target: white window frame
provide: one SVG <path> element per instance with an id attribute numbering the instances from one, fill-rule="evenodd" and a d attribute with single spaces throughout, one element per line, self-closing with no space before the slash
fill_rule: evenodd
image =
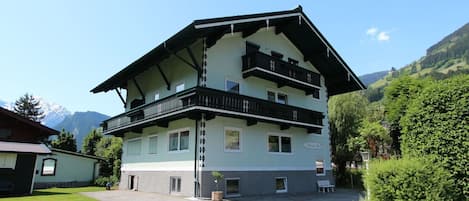
<path id="1" fill-rule="evenodd" d="M 271 154 L 289 155 L 293 155 L 294 151 L 293 146 L 293 139 L 292 135 L 288 134 L 278 133 L 267 133 L 266 143 L 267 147 L 267 152 Z M 280 138 L 278 138 L 279 146 L 279 152 L 271 152 L 269 149 L 269 137 L 272 136 L 276 136 Z M 290 152 L 282 152 L 281 136 L 282 137 L 289 137 L 290 139 Z"/>
<path id="2" fill-rule="evenodd" d="M 142 146 L 143 142 L 142 137 L 138 137 L 136 138 L 128 139 L 126 142 L 126 147 L 125 152 L 126 150 L 126 156 L 138 156 L 142 155 Z M 129 154 L 128 150 L 129 142 L 136 141 L 139 140 L 141 141 L 140 146 L 140 153 L 138 154 Z"/>
<path id="3" fill-rule="evenodd" d="M 288 191 L 288 178 L 286 177 L 275 177 L 275 187 L 276 193 L 287 193 Z M 283 190 L 277 190 L 276 187 L 276 180 L 278 179 L 284 179 L 284 183 L 285 189 Z"/>
<path id="4" fill-rule="evenodd" d="M 242 152 L 242 130 L 241 128 L 231 127 L 224 127 L 223 138 L 223 147 L 225 152 Z M 229 130 L 238 131 L 239 133 L 239 150 L 231 149 L 226 149 L 226 131 Z"/>
<path id="5" fill-rule="evenodd" d="M 239 177 L 234 177 L 232 178 L 226 178 L 224 179 L 225 183 L 224 189 L 225 189 L 224 193 L 226 198 L 235 197 L 240 197 L 241 195 L 241 182 Z M 228 194 L 227 191 L 228 187 L 227 189 L 227 181 L 230 180 L 237 180 L 238 182 L 238 192 L 240 193 L 234 194 Z"/>
<path id="6" fill-rule="evenodd" d="M 154 101 L 156 101 L 160 99 L 160 95 L 159 91 L 156 91 L 154 97 Z"/>
<path id="7" fill-rule="evenodd" d="M 268 88 L 266 90 L 266 98 L 268 101 L 268 92 L 273 92 L 275 95 L 275 103 L 283 104 L 288 105 L 289 103 L 289 94 L 283 91 L 276 90 Z M 286 95 L 287 98 L 286 103 L 279 103 L 278 99 L 278 95 L 281 94 Z"/>
<path id="8" fill-rule="evenodd" d="M 176 84 L 175 87 L 175 92 L 177 93 L 185 90 L 186 89 L 185 84 L 185 82 L 180 82 Z M 179 85 L 183 85 L 183 89 L 180 91 L 177 90 L 178 86 L 181 86 Z"/>
<path id="9" fill-rule="evenodd" d="M 183 150 L 180 150 L 181 137 L 181 132 L 188 131 L 189 133 L 188 139 L 190 142 L 190 133 L 191 133 L 189 128 L 181 128 L 183 129 L 178 129 L 169 131 L 167 132 L 168 138 L 168 144 L 167 149 L 169 153 L 174 153 L 189 152 L 190 148 L 190 144 L 188 141 L 188 148 Z M 170 134 L 173 134 L 176 133 L 178 134 L 178 149 L 176 150 L 170 150 Z"/>
<path id="10" fill-rule="evenodd" d="M 179 195 L 182 191 L 182 178 L 179 176 L 170 176 L 169 189 L 170 194 L 177 195 Z M 172 182 L 174 178 L 176 182 L 175 191 L 172 191 Z M 178 192 L 177 189 L 178 191 L 177 187 L 177 183 L 178 179 L 179 181 L 180 187 Z"/>
<path id="11" fill-rule="evenodd" d="M 148 154 L 153 155 L 159 154 L 158 153 L 158 149 L 159 139 L 158 134 L 155 134 L 147 136 L 148 142 Z M 157 144 L 156 147 L 157 148 L 156 153 L 150 153 L 150 147 L 151 143 L 150 139 L 154 137 L 156 137 Z"/>
<path id="12" fill-rule="evenodd" d="M 325 160 L 321 159 L 319 160 L 315 160 L 315 166 L 316 176 L 325 176 L 326 174 L 325 164 Z M 318 161 L 322 161 L 322 164 L 323 168 L 322 166 L 323 170 L 323 173 L 317 173 L 317 168 L 318 170 L 317 163 Z"/>
<path id="13" fill-rule="evenodd" d="M 228 87 L 227 82 L 229 81 L 233 82 L 238 83 L 238 93 L 236 94 L 241 94 L 241 84 L 238 80 L 227 78 L 225 78 L 225 90 L 226 92 L 230 92 L 227 87 Z M 232 91 L 231 93 L 233 93 Z"/>

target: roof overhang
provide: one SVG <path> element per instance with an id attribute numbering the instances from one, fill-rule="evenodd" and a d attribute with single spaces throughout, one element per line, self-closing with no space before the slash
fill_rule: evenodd
<path id="1" fill-rule="evenodd" d="M 15 153 L 25 153 L 44 154 L 50 154 L 51 152 L 48 147 L 43 144 L 26 143 L 12 142 L 0 141 L 0 152 Z"/>
<path id="2" fill-rule="evenodd" d="M 264 27 L 274 27 L 277 34 L 283 33 L 304 55 L 304 60 L 312 63 L 320 72 L 325 78 L 329 96 L 359 90 L 365 89 L 365 86 L 320 32 L 303 12 L 301 7 L 292 10 L 266 13 L 197 20 L 190 24 L 173 36 L 113 76 L 91 90 L 92 93 L 105 92 L 118 88 L 125 88 L 127 81 L 170 56 L 172 52 L 176 52 L 186 47 L 201 38 L 206 38 L 207 47 L 211 46 L 226 33 L 242 32 L 244 38 Z"/>

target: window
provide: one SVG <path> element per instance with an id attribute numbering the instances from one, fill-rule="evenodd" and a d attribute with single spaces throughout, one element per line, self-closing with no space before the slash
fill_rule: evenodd
<path id="1" fill-rule="evenodd" d="M 156 91 L 154 98 L 155 101 L 160 99 L 160 94 L 157 92 Z"/>
<path id="2" fill-rule="evenodd" d="M 149 139 L 149 144 L 148 151 L 149 149 L 149 154 L 156 154 L 157 152 L 157 148 L 158 136 L 150 136 Z"/>
<path id="3" fill-rule="evenodd" d="M 258 52 L 260 47 L 260 46 L 251 42 L 246 41 L 246 54 L 248 54 L 254 52 Z"/>
<path id="4" fill-rule="evenodd" d="M 57 160 L 53 158 L 45 158 L 44 160 L 43 158 L 42 171 L 41 175 L 44 176 L 54 176 L 56 171 L 56 166 Z"/>
<path id="5" fill-rule="evenodd" d="M 185 88 L 185 84 L 183 83 L 179 83 L 181 84 L 176 85 L 176 92 L 179 92 L 184 90 Z"/>
<path id="6" fill-rule="evenodd" d="M 315 162 L 316 168 L 316 175 L 325 175 L 324 164 L 324 160 L 318 160 Z"/>
<path id="7" fill-rule="evenodd" d="M 298 65 L 299 62 L 297 62 L 299 61 L 291 58 L 288 58 L 288 63 L 295 65 Z"/>
<path id="8" fill-rule="evenodd" d="M 291 137 L 286 136 L 270 135 L 268 137 L 268 148 L 269 152 L 286 153 L 290 153 L 292 152 L 291 143 Z"/>
<path id="9" fill-rule="evenodd" d="M 225 85 L 225 90 L 228 92 L 236 93 L 239 94 L 240 87 L 239 83 L 231 80 L 226 80 Z"/>
<path id="10" fill-rule="evenodd" d="M 278 92 L 276 92 L 268 90 L 267 93 L 267 99 L 270 101 L 279 103 L 283 104 L 287 104 L 288 102 L 288 95 L 284 93 Z"/>
<path id="11" fill-rule="evenodd" d="M 226 192 L 225 193 L 227 197 L 234 196 L 239 196 L 240 194 L 239 188 L 240 180 L 239 178 L 226 178 L 225 181 L 226 181 L 225 183 L 226 187 L 225 185 Z"/>
<path id="12" fill-rule="evenodd" d="M 185 130 L 186 131 L 173 132 L 169 134 L 169 151 L 175 151 L 188 150 L 189 148 L 189 131 Z"/>
<path id="13" fill-rule="evenodd" d="M 0 153 L 0 169 L 4 168 L 15 169 L 17 157 L 17 154 L 15 153 Z"/>
<path id="14" fill-rule="evenodd" d="M 181 192 L 181 178 L 179 177 L 170 177 L 170 190 L 173 194 L 174 192 L 178 193 L 176 192 Z"/>
<path id="15" fill-rule="evenodd" d="M 141 144 L 142 140 L 140 139 L 132 139 L 127 141 L 127 155 L 140 155 L 141 153 Z"/>
<path id="16" fill-rule="evenodd" d="M 288 100 L 287 95 L 285 94 L 278 93 L 277 96 L 277 103 L 286 104 L 287 104 Z"/>
<path id="17" fill-rule="evenodd" d="M 277 177 L 279 178 L 275 178 L 276 193 L 284 193 L 288 192 L 287 183 L 287 178 L 285 177 Z"/>
<path id="18" fill-rule="evenodd" d="M 240 141 L 241 135 L 241 129 L 233 128 L 225 128 L 224 140 L 225 142 L 225 151 L 240 151 L 241 149 L 241 139 Z"/>
<path id="19" fill-rule="evenodd" d="M 320 93 L 319 89 L 315 89 L 317 90 L 314 90 L 312 95 L 313 99 L 320 99 Z"/>

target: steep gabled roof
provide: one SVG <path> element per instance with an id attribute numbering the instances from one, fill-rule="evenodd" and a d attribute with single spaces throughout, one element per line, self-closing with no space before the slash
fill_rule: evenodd
<path id="1" fill-rule="evenodd" d="M 58 135 L 60 132 L 58 131 L 43 125 L 41 123 L 33 121 L 7 109 L 0 107 L 0 119 L 5 118 L 14 120 L 18 122 L 19 122 L 25 126 L 31 127 L 34 130 L 38 130 L 37 135 L 46 136 L 54 135 Z"/>
<path id="2" fill-rule="evenodd" d="M 352 71 L 346 63 L 303 12 L 301 6 L 297 8 L 292 10 L 226 17 L 196 20 L 187 26 L 170 38 L 113 76 L 91 90 L 92 93 L 105 92 L 117 88 L 125 88 L 126 82 L 155 64 L 159 63 L 164 59 L 170 56 L 172 52 L 176 52 L 195 42 L 197 39 L 206 38 L 207 46 L 211 46 L 226 33 L 235 32 L 242 32 L 244 38 L 255 32 L 259 29 L 266 26 L 275 27 L 276 33 L 282 33 L 301 51 L 304 56 L 304 60 L 312 63 L 320 72 L 325 78 L 329 96 L 357 90 L 365 89 L 366 87 Z"/>

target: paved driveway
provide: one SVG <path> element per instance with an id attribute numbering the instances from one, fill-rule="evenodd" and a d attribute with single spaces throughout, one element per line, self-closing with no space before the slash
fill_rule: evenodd
<path id="1" fill-rule="evenodd" d="M 240 198 L 226 199 L 226 201 L 358 201 L 365 196 L 362 192 L 354 190 L 346 189 L 337 189 L 337 191 L 332 193 L 319 193 L 300 195 L 283 195 L 267 196 L 245 197 Z M 154 193 L 139 192 L 123 190 L 115 190 L 111 191 L 91 192 L 87 192 L 81 193 L 87 196 L 92 197 L 101 201 L 169 201 L 178 201 L 199 200 L 197 199 L 182 197 L 165 195 Z"/>

